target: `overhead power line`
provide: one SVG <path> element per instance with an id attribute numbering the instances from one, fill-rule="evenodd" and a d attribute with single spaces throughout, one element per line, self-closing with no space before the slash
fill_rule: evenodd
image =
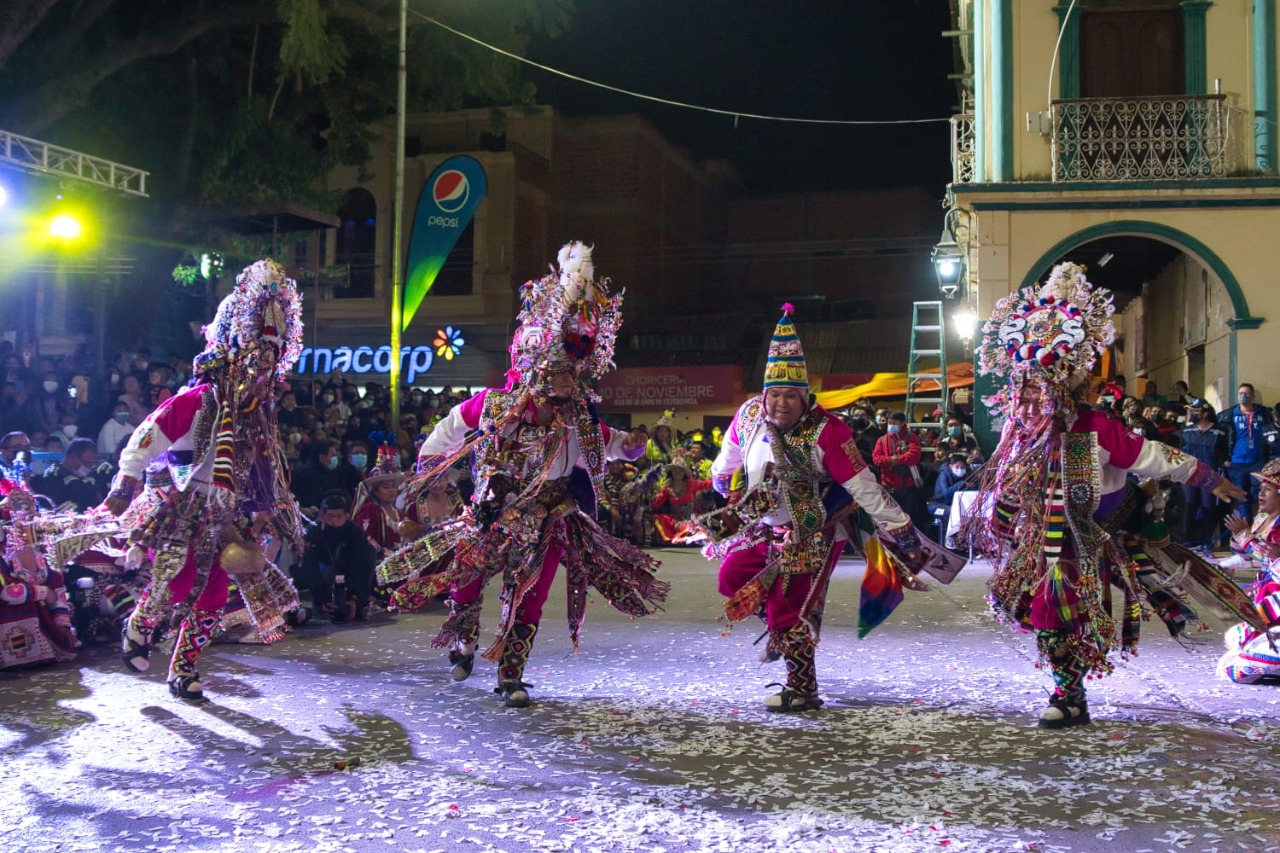
<path id="1" fill-rule="evenodd" d="M 649 102 L 734 118 L 735 124 L 741 118 L 775 122 L 841 126 L 878 126 L 909 125 L 950 122 L 950 117 L 894 120 L 857 120 L 823 119 L 766 115 L 741 111 L 722 109 L 662 98 L 621 88 L 604 83 L 587 79 L 534 61 L 483 41 L 447 25 L 419 11 L 411 10 L 414 15 L 449 32 L 496 53 L 552 74 L 587 85 Z"/>

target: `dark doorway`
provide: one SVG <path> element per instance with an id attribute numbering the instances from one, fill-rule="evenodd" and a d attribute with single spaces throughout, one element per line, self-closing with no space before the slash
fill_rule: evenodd
<path id="1" fill-rule="evenodd" d="M 1178 4 L 1166 2 L 1155 3 L 1127 0 L 1127 2 L 1090 3 L 1080 15 L 1080 98 L 1114 98 L 1185 94 L 1183 14 Z"/>

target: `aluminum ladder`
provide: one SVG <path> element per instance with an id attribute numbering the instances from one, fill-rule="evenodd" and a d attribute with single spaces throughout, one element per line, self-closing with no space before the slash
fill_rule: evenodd
<path id="1" fill-rule="evenodd" d="M 905 412 L 909 428 L 941 428 L 941 422 L 923 421 L 936 409 L 942 409 L 945 419 L 948 399 L 945 325 L 942 301 L 937 301 L 913 302 L 911 341 L 908 369 Z"/>

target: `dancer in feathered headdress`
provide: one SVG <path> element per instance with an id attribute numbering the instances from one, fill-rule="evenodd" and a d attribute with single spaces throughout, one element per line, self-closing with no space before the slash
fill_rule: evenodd
<path id="1" fill-rule="evenodd" d="M 905 513 L 878 484 L 857 449 L 849 427 L 810 401 L 806 361 L 788 304 L 784 306 L 768 350 L 762 392 L 738 408 L 711 469 L 714 488 L 731 499 L 729 508 L 714 514 L 727 518 L 726 537 L 707 545 L 706 556 L 720 560 L 719 589 L 726 597 L 726 618 L 733 623 L 760 614 L 769 629 L 768 659 L 783 658 L 788 675 L 782 690 L 764 701 L 767 709 L 780 712 L 810 711 L 821 705 L 815 667 L 815 653 L 828 580 L 849 535 L 858 535 L 851 513 L 861 507 L 880 531 L 866 537 L 869 569 L 875 557 L 886 555 L 875 565 L 886 570 L 883 579 L 900 600 L 903 581 L 919 586 L 908 566 L 928 569 L 926 545 Z M 745 488 L 734 489 L 735 474 L 744 474 Z M 896 555 L 892 564 L 881 544 Z"/>
<path id="2" fill-rule="evenodd" d="M 593 522 L 597 496 L 603 493 L 606 460 L 641 456 L 647 439 L 643 434 L 615 432 L 599 422 L 589 381 L 611 369 L 614 343 L 621 320 L 621 295 L 611 295 L 607 280 L 596 280 L 589 246 L 574 242 L 560 250 L 558 269 L 521 287 L 522 308 L 511 348 L 511 368 L 506 389 L 486 389 L 453 408 L 422 445 L 419 455 L 420 476 L 406 487 L 410 499 L 469 453 L 473 453 L 474 497 L 463 517 L 434 528 L 383 563 L 378 570 L 379 582 L 389 585 L 421 573 L 423 566 L 452 554 L 453 560 L 431 587 L 414 586 L 422 601 L 452 588 L 451 615 L 434 644 L 449 647 L 453 678 L 460 681 L 471 675 L 478 638 L 481 589 L 491 577 L 503 576 L 503 605 L 498 637 L 483 656 L 498 664 L 498 691 L 510 707 L 525 707 L 530 701 L 523 675 L 552 580 L 562 560 L 568 572 L 569 624 L 574 646 L 584 618 L 587 589 L 594 586 L 610 604 L 633 617 L 648 614 L 665 599 L 667 585 L 652 577 L 657 563 L 639 549 L 606 533 Z"/>
<path id="3" fill-rule="evenodd" d="M 286 629 L 286 613 L 298 607 L 296 591 L 264 557 L 259 541 L 269 524 L 275 536 L 300 541 L 300 513 L 286 483 L 284 458 L 274 408 L 274 392 L 299 357 L 302 337 L 301 302 L 295 284 L 278 263 L 265 259 L 247 266 L 205 330 L 206 346 L 194 361 L 192 384 L 164 402 L 139 425 L 121 454 L 120 468 L 106 506 L 119 517 L 142 491 L 143 473 L 149 468 L 168 475 L 159 499 L 146 512 L 131 514 L 131 561 L 151 559 L 154 580 L 123 629 L 122 652 L 127 667 L 138 672 L 148 668 L 152 641 L 163 629 L 174 607 L 186 610 L 174 643 L 167 682 L 173 695 L 187 700 L 204 698 L 196 664 L 215 630 L 228 597 L 228 575 L 232 576 L 263 642 L 279 640 Z"/>
<path id="4" fill-rule="evenodd" d="M 1111 293 L 1090 285 L 1081 266 L 1065 262 L 1055 267 L 1045 284 L 1024 289 L 1000 300 L 985 327 L 979 363 L 981 374 L 1004 377 L 1004 388 L 985 401 L 995 416 L 1005 419 L 1000 442 L 980 480 L 979 512 L 966 523 L 974 542 L 996 565 L 990 584 L 990 601 L 998 617 L 1035 632 L 1042 658 L 1052 669 L 1055 689 L 1039 724 L 1052 730 L 1091 722 L 1084 688 L 1087 675 L 1111 671 L 1110 652 L 1131 653 L 1136 647 L 1144 607 L 1153 608 L 1176 636 L 1196 618 L 1181 596 L 1232 611 L 1253 609 L 1246 597 L 1211 566 L 1157 532 L 1137 530 L 1128 522 L 1143 499 L 1139 490 L 1125 487 L 1128 475 L 1189 483 L 1209 488 L 1221 497 L 1238 500 L 1244 494 L 1204 464 L 1168 446 L 1133 435 L 1120 421 L 1084 404 L 1082 397 L 1097 358 L 1114 339 Z M 1120 631 L 1110 615 L 1110 586 L 1121 589 L 1124 602 Z"/>

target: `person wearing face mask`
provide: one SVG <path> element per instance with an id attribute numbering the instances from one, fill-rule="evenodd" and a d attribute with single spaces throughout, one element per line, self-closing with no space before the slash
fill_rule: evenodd
<path id="1" fill-rule="evenodd" d="M 98 469 L 98 450 L 95 440 L 87 438 L 79 438 L 70 442 L 61 461 L 52 463 L 45 473 L 31 479 L 31 489 L 33 493 L 49 498 L 60 511 L 82 512 L 103 502 L 107 495 L 111 479 Z"/>
<path id="2" fill-rule="evenodd" d="M 966 482 L 971 472 L 968 455 L 963 452 L 954 452 L 949 455 L 936 481 L 932 498 L 929 503 L 929 509 L 937 527 L 940 543 L 944 534 L 949 528 L 950 515 L 954 497 L 957 492 L 973 487 Z"/>
<path id="3" fill-rule="evenodd" d="M 1226 475 L 1232 483 L 1249 494 L 1249 500 L 1236 505 L 1235 513 L 1242 518 L 1250 518 L 1258 497 L 1259 480 L 1251 475 L 1261 471 L 1268 459 L 1268 443 L 1265 439 L 1268 427 L 1273 424 L 1270 411 L 1266 407 L 1257 404 L 1254 386 L 1245 381 L 1237 387 L 1237 405 L 1221 413 L 1218 419 L 1218 428 L 1227 436 L 1228 458 L 1225 464 Z"/>
<path id="4" fill-rule="evenodd" d="M 366 476 L 369 459 L 368 452 L 368 445 L 363 441 L 353 441 L 348 444 L 347 454 L 336 470 L 341 486 L 344 495 L 349 494 L 355 499 L 358 488 Z"/>
<path id="5" fill-rule="evenodd" d="M 873 452 L 873 461 L 879 469 L 881 483 L 918 526 L 923 528 L 927 521 L 925 495 L 922 491 L 923 478 L 919 468 L 922 456 L 922 450 L 919 438 L 908 429 L 905 413 L 895 411 L 888 416 L 887 434 L 878 439 Z"/>
<path id="6" fill-rule="evenodd" d="M 50 438 L 57 438 L 61 441 L 64 448 L 70 445 L 71 442 L 78 437 L 79 427 L 78 429 L 77 417 L 74 412 L 64 412 L 60 417 L 60 424 L 59 428 L 50 434 Z"/>
<path id="7" fill-rule="evenodd" d="M 0 438 L 0 478 L 16 484 L 26 484 L 30 474 L 32 443 L 26 433 L 15 431 L 7 434 Z"/>
<path id="8" fill-rule="evenodd" d="M 99 454 L 102 458 L 114 461 L 118 459 L 117 449 L 123 441 L 127 439 L 133 434 L 134 428 L 130 423 L 130 408 L 127 403 L 120 401 L 113 406 L 111 415 L 99 430 L 97 441 Z"/>
<path id="9" fill-rule="evenodd" d="M 337 442 L 326 439 L 318 439 L 312 442 L 312 454 L 298 470 L 292 479 L 291 488 L 304 514 L 310 517 L 318 515 L 321 502 L 326 495 L 334 491 L 343 492 L 343 484 L 337 470 L 342 461 Z"/>
<path id="10" fill-rule="evenodd" d="M 959 416 L 953 414 L 947 418 L 945 425 L 945 431 L 939 446 L 947 456 L 958 453 L 964 455 L 971 466 L 981 464 L 984 457 L 974 436 L 965 430 L 964 423 Z"/>
<path id="11" fill-rule="evenodd" d="M 38 427 L 47 433 L 55 430 L 59 427 L 61 412 L 69 410 L 71 401 L 65 393 L 59 394 L 63 387 L 53 372 L 45 373 L 31 398 L 31 404 L 36 414 Z"/>

